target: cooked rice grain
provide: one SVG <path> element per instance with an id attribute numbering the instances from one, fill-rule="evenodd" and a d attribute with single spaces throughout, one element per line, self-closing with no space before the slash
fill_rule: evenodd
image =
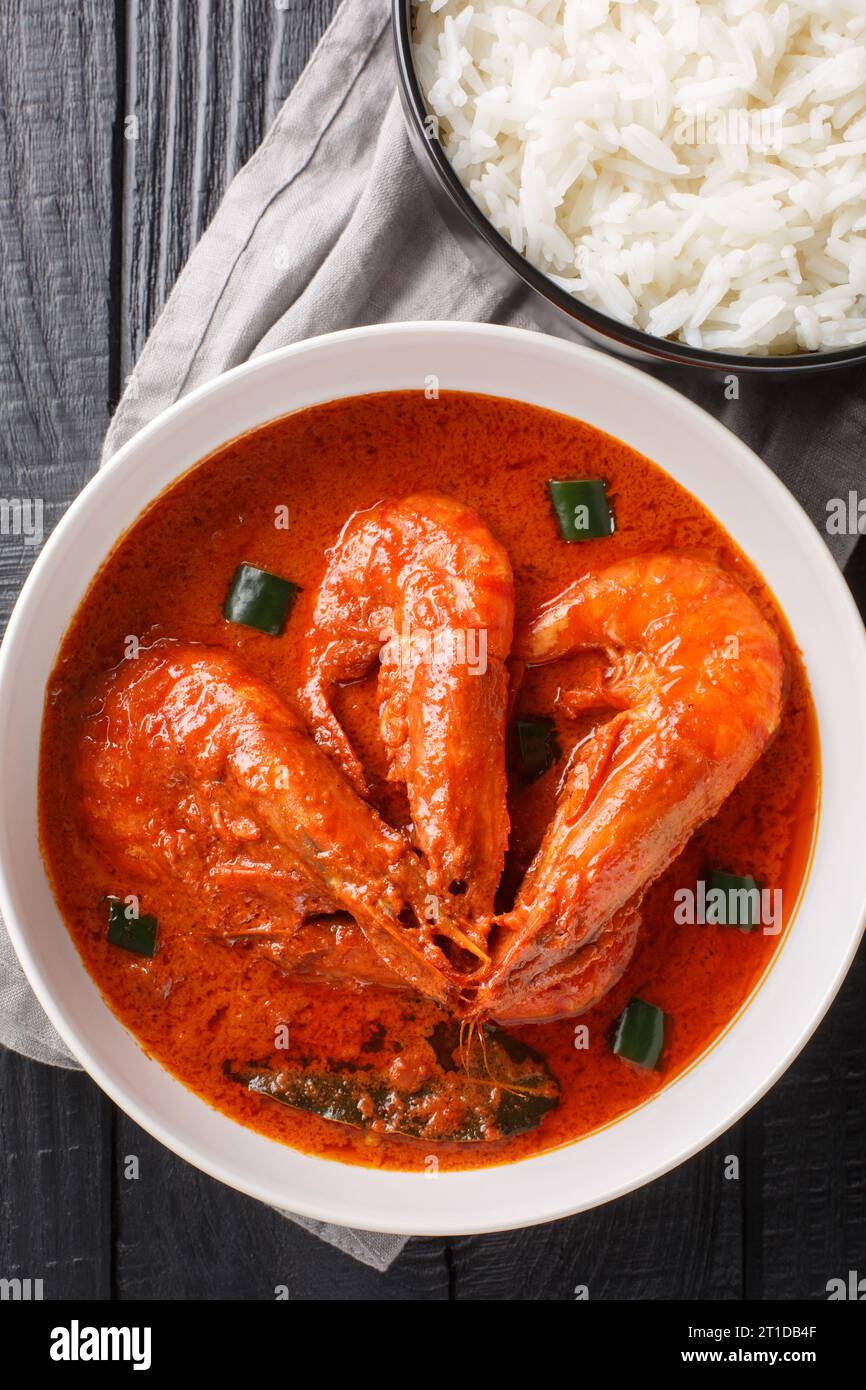
<path id="1" fill-rule="evenodd" d="M 866 0 L 473 0 L 416 0 L 415 51 L 419 79 L 452 166 L 483 213 L 518 251 L 569 293 L 624 323 L 701 348 L 758 355 L 840 349 L 866 342 Z"/>

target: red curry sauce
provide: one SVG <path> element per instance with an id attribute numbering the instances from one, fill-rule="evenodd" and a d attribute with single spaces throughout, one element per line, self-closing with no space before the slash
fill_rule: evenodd
<path id="1" fill-rule="evenodd" d="M 240 1122 L 309 1153 L 376 1166 L 422 1170 L 428 1144 L 358 1132 L 250 1095 L 223 1074 L 227 1058 L 274 1058 L 275 1028 L 285 1023 L 298 1054 L 363 1060 L 382 1031 L 407 1043 L 439 1015 L 436 1005 L 413 996 L 377 989 L 339 990 L 292 980 L 270 962 L 181 931 L 183 910 L 169 889 L 122 882 L 86 839 L 74 772 L 77 741 L 93 681 L 120 661 L 129 635 L 145 644 L 166 636 L 228 649 L 289 701 L 297 690 L 300 640 L 328 548 L 351 512 L 424 488 L 453 495 L 474 506 L 509 551 L 517 584 L 517 616 L 524 617 L 582 573 L 645 550 L 693 549 L 733 571 L 781 634 L 789 664 L 782 728 L 749 776 L 646 896 L 639 945 L 626 975 L 598 1006 L 580 1019 L 527 1027 L 520 1034 L 544 1054 L 562 1086 L 562 1100 L 536 1131 L 497 1145 L 462 1145 L 439 1150 L 441 1168 L 469 1167 L 514 1160 L 586 1135 L 636 1107 L 689 1066 L 725 1030 L 758 984 L 783 937 L 716 926 L 674 924 L 674 892 L 712 865 L 782 889 L 787 926 L 807 873 L 819 797 L 818 739 L 806 677 L 790 634 L 761 578 L 710 514 L 664 472 L 619 441 L 575 420 L 514 402 L 451 392 L 429 401 L 419 391 L 347 399 L 291 415 L 231 442 L 197 466 L 151 505 L 103 564 L 64 640 L 47 692 L 41 755 L 40 808 L 43 851 L 63 916 L 106 1001 L 146 1050 L 199 1095 Z M 281 639 L 224 621 L 222 603 L 235 568 L 243 560 L 291 579 L 304 588 Z M 603 477 L 617 522 L 613 537 L 568 545 L 560 539 L 545 487 L 552 477 Z M 614 1056 L 608 1043 L 609 1026 L 634 994 L 662 1008 L 669 1018 L 659 1071 L 643 1071 Z M 535 850 L 554 805 L 558 773 L 553 769 L 528 788 L 515 781 L 510 799 L 512 830 L 506 879 L 515 884 Z M 104 895 L 134 893 L 159 922 L 159 949 L 150 961 L 107 943 Z M 372 679 L 343 690 L 339 713 L 371 767 L 382 770 L 375 732 L 375 684 Z M 549 714 L 571 662 L 530 671 L 518 697 L 516 713 Z M 565 755 L 584 729 L 558 721 L 558 733 Z M 399 796 L 390 795 L 383 812 L 397 821 L 404 812 Z M 589 1047 L 575 1047 L 575 1023 L 588 1026 Z"/>

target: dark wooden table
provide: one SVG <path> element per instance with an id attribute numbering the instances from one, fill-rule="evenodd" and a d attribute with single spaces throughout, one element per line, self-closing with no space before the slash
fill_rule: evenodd
<path id="1" fill-rule="evenodd" d="M 271 1299 L 281 1283 L 298 1299 L 568 1299 L 584 1283 L 593 1299 L 793 1299 L 826 1297 L 826 1280 L 866 1266 L 866 1046 L 862 1008 L 866 963 L 862 953 L 837 1002 L 808 1049 L 761 1105 L 713 1146 L 666 1178 L 606 1208 L 546 1227 L 488 1237 L 413 1241 L 387 1275 L 371 1271 L 173 1157 L 115 1109 L 87 1077 L 0 1054 L 0 1133 L 2 1137 L 0 1277 L 42 1277 L 47 1298 Z M 109 413 L 168 291 L 235 171 L 251 155 L 336 7 L 333 0 L 6 0 L 0 9 L 2 132 L 0 139 L 0 371 L 4 408 L 0 494 L 43 497 L 48 530 L 94 470 Z M 12 536 L 0 542 L 0 602 L 5 619 L 34 555 Z M 740 1156 L 740 1180 L 724 1178 L 725 1156 Z M 140 1158 L 139 1180 L 123 1177 L 127 1155 Z M 866 594 L 866 566 L 860 558 L 850 578 Z"/>

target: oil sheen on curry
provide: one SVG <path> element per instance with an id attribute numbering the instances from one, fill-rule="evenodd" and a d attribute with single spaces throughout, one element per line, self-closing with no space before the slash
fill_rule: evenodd
<path id="1" fill-rule="evenodd" d="M 785 935 L 809 866 L 819 789 L 817 741 L 807 680 L 789 631 L 762 579 L 710 514 L 656 465 L 591 426 L 523 404 L 468 394 L 402 392 L 358 397 L 298 412 L 231 442 L 183 477 L 145 512 L 102 565 L 65 639 L 47 692 L 41 759 L 41 829 L 45 857 L 64 919 L 105 999 L 145 1050 L 195 1092 L 239 1122 L 306 1152 L 389 1169 L 462 1168 L 513 1161 L 580 1138 L 648 1101 L 701 1056 L 746 1006 Z"/>

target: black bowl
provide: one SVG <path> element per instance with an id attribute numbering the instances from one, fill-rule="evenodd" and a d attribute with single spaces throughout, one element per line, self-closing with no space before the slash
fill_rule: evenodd
<path id="1" fill-rule="evenodd" d="M 437 137 L 427 132 L 428 109 L 416 75 L 412 46 L 412 0 L 392 0 L 394 33 L 402 103 L 407 121 L 410 140 L 442 215 L 472 261 L 489 278 L 496 280 L 506 290 L 514 287 L 516 277 L 537 292 L 546 307 L 545 319 L 561 333 L 564 314 L 581 336 L 622 355 L 697 366 L 727 373 L 760 372 L 783 375 L 830 370 L 866 360 L 866 345 L 840 350 L 755 357 L 699 349 L 671 340 L 657 338 L 622 323 L 574 298 L 532 265 L 501 236 L 482 213 L 456 175 Z"/>

